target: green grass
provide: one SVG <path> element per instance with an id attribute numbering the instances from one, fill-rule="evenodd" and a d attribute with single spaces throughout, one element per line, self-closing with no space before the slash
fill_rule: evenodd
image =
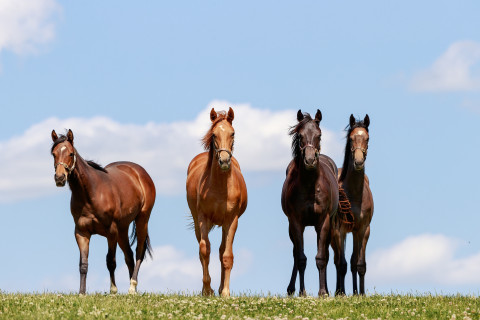
<path id="1" fill-rule="evenodd" d="M 319 298 L 313 297 L 253 296 L 241 296 L 229 298 L 178 295 L 140 294 L 135 296 L 94 294 L 83 296 L 71 294 L 16 294 L 0 293 L 0 319 L 102 319 L 106 318 L 117 319 L 155 319 L 159 318 L 190 319 L 352 319 L 480 319 L 480 298 L 473 296 L 407 295 L 371 295 L 364 297 L 355 296 Z"/>

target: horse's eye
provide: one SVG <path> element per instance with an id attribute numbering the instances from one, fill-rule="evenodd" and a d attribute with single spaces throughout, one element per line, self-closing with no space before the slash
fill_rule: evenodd
<path id="1" fill-rule="evenodd" d="M 235 133 L 232 133 L 231 135 L 232 139 L 235 135 Z"/>
<path id="2" fill-rule="evenodd" d="M 74 155 L 74 153 L 70 153 L 70 156 L 73 157 Z"/>

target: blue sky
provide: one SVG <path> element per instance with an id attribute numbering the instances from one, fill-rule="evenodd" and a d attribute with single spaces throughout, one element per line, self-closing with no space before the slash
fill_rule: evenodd
<path id="1" fill-rule="evenodd" d="M 69 210 L 70 190 L 54 187 L 52 159 L 50 155 L 50 130 L 73 129 L 79 153 L 105 165 L 114 160 L 135 160 L 150 172 L 159 190 L 150 225 L 155 260 L 146 262 L 139 275 L 139 290 L 164 292 L 201 289 L 201 267 L 194 233 L 186 228 L 188 211 L 184 189 L 187 164 L 201 150 L 199 141 L 208 126 L 210 108 L 235 110 L 236 155 L 243 169 L 249 194 L 249 205 L 240 220 L 234 245 L 235 263 L 232 273 L 231 291 L 285 294 L 293 262 L 286 218 L 280 208 L 280 194 L 286 167 L 290 158 L 288 126 L 294 124 L 298 108 L 313 114 L 318 107 L 322 110 L 323 150 L 341 165 L 344 145 L 344 129 L 352 112 L 356 117 L 371 116 L 370 143 L 367 168 L 376 207 L 367 252 L 367 292 L 395 292 L 480 293 L 480 238 L 477 231 L 480 219 L 475 201 L 478 195 L 476 159 L 480 158 L 476 129 L 480 116 L 480 5 L 476 2 L 423 1 L 349 3 L 266 1 L 161 3 L 148 0 L 134 6 L 128 1 L 60 2 L 53 0 L 26 0 L 20 5 L 15 0 L 4 0 L 0 7 L 0 213 L 2 219 L 1 248 L 5 261 L 0 268 L 0 289 L 8 291 L 78 291 L 78 251 L 73 234 L 74 225 Z M 96 236 L 91 243 L 87 291 L 108 291 L 108 272 L 105 265 L 106 239 Z M 305 238 L 307 259 L 306 285 L 308 293 L 318 292 L 314 233 L 308 229 Z M 218 230 L 212 232 L 212 287 L 218 288 L 219 271 L 217 253 L 221 234 Z M 128 281 L 121 251 L 117 251 L 119 292 L 127 292 Z M 333 254 L 328 269 L 330 291 L 335 285 Z M 351 276 L 346 274 L 347 293 L 351 293 Z M 347 240 L 348 256 L 352 246 L 350 236 Z"/>

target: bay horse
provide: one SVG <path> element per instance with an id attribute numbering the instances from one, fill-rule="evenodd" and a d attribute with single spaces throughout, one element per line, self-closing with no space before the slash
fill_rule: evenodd
<path id="1" fill-rule="evenodd" d="M 80 294 L 85 294 L 88 265 L 89 246 L 91 235 L 98 234 L 107 238 L 108 244 L 108 252 L 106 258 L 106 262 L 110 275 L 110 293 L 117 293 L 114 272 L 116 268 L 116 252 L 117 242 L 124 253 L 126 263 L 129 270 L 130 281 L 129 294 L 136 294 L 138 272 L 146 253 L 151 254 L 151 249 L 148 231 L 148 222 L 155 201 L 156 193 L 154 183 L 146 171 L 140 165 L 130 162 L 115 162 L 108 165 L 104 168 L 92 161 L 87 161 L 82 158 L 74 146 L 74 138 L 72 130 L 68 130 L 68 134 L 58 136 L 54 129 L 51 134 L 53 142 L 51 153 L 54 159 L 55 173 L 54 177 L 57 187 L 63 187 L 68 182 L 71 192 L 70 210 L 75 224 L 75 236 L 80 252 L 79 270 L 80 274 Z M 130 246 L 138 238 L 136 250 L 136 263 Z M 128 230 L 129 226 L 133 221 L 132 243 L 129 243 Z"/>
<path id="2" fill-rule="evenodd" d="M 286 176 L 282 191 L 281 200 L 282 208 L 289 221 L 289 235 L 293 245 L 293 251 L 294 263 L 290 282 L 287 289 L 289 295 L 294 294 L 297 271 L 300 279 L 300 295 L 306 295 L 304 280 L 304 274 L 306 267 L 307 259 L 304 253 L 304 243 L 303 234 L 306 226 L 314 226 L 317 234 L 317 248 L 316 263 L 319 274 L 320 288 L 318 292 L 319 296 L 328 295 L 328 289 L 326 275 L 326 268 L 329 257 L 330 231 L 330 219 L 335 213 L 337 209 L 339 198 L 337 179 L 337 167 L 331 158 L 320 153 L 321 131 L 319 124 L 322 119 L 322 113 L 318 109 L 314 119 L 307 113 L 303 113 L 299 109 L 297 115 L 298 124 L 291 127 L 289 133 L 292 137 L 292 148 L 293 158 L 287 167 Z"/>
<path id="3" fill-rule="evenodd" d="M 357 280 L 357 272 L 360 280 L 360 294 L 365 295 L 366 254 L 366 248 L 370 233 L 370 223 L 372 219 L 374 207 L 372 193 L 369 186 L 369 180 L 365 172 L 365 162 L 367 154 L 369 139 L 369 128 L 370 120 L 368 114 L 363 119 L 357 121 L 352 113 L 349 120 L 349 125 L 347 131 L 345 153 L 343 167 L 339 169 L 339 173 L 338 178 L 340 187 L 343 188 L 350 203 L 354 219 L 353 228 L 348 227 L 339 219 L 335 219 L 332 223 L 332 247 L 334 251 L 334 257 L 337 273 L 337 281 L 336 294 L 345 294 L 345 276 L 347 272 L 347 263 L 345 259 L 345 245 L 347 233 L 352 232 L 353 238 L 353 250 L 350 262 L 353 282 L 353 293 L 358 295 Z"/>
<path id="4" fill-rule="evenodd" d="M 218 293 L 225 297 L 230 296 L 230 276 L 234 258 L 232 246 L 239 218 L 247 208 L 247 189 L 237 160 L 232 156 L 235 132 L 232 124 L 234 113 L 231 107 L 227 114 L 223 111 L 217 113 L 213 108 L 210 113 L 211 127 L 203 139 L 202 143 L 206 151 L 193 158 L 188 167 L 186 184 L 187 200 L 193 220 L 193 224 L 197 240 L 199 244 L 199 255 L 203 270 L 203 280 L 202 295 L 213 295 L 213 291 L 210 285 L 211 281 L 208 268 L 210 256 L 210 243 L 208 234 L 215 225 L 222 227 L 222 239 L 219 251 L 219 256 L 221 264 L 221 281 Z"/>

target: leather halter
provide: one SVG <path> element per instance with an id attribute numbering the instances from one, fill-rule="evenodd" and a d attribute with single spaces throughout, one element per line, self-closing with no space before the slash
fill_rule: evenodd
<path id="1" fill-rule="evenodd" d="M 318 149 L 313 145 L 309 143 L 308 144 L 304 145 L 306 146 L 300 147 L 301 152 L 304 153 L 306 148 L 309 147 L 314 149 L 315 151 L 315 157 L 318 158 L 320 151 L 320 149 Z"/>
<path id="2" fill-rule="evenodd" d="M 54 164 L 54 167 L 56 171 L 58 165 L 62 165 L 64 167 L 68 174 L 69 174 L 75 169 L 76 161 L 76 154 L 74 151 L 74 158 L 73 163 L 71 167 L 67 167 L 69 166 L 65 163 L 63 162 L 58 162 Z"/>
<path id="3" fill-rule="evenodd" d="M 352 157 L 354 157 L 354 154 L 357 149 L 361 150 L 364 156 L 364 158 L 365 160 L 367 156 L 368 144 L 366 148 L 365 148 L 358 146 L 357 147 L 353 146 L 352 147 L 351 149 Z"/>

